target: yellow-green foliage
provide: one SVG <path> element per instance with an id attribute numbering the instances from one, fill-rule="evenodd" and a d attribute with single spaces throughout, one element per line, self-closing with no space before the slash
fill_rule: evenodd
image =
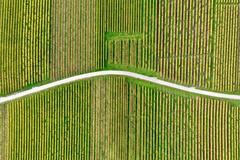
<path id="1" fill-rule="evenodd" d="M 7 115 L 8 113 L 7 108 L 3 106 L 0 106 L 0 159 L 2 160 L 7 159 L 8 149 L 8 136 L 7 138 L 8 134 L 8 115 Z"/>
<path id="2" fill-rule="evenodd" d="M 28 0 L 24 1 L 2 0 L 0 4 L 0 74 L 0 94 L 6 94 L 40 82 L 51 81 L 79 74 L 103 69 L 116 68 L 142 70 L 146 72 L 155 72 L 159 78 L 174 82 L 222 92 L 240 92 L 240 69 L 238 40 L 239 34 L 239 9 L 238 0 L 227 1 L 223 0 L 172 1 L 166 0 Z"/>
<path id="3" fill-rule="evenodd" d="M 103 8 L 101 14 L 106 25 L 101 26 L 104 31 L 108 33 L 114 34 L 125 32 L 126 35 L 139 34 L 143 34 L 143 39 L 139 40 L 134 39 L 130 36 L 128 38 L 115 37 L 114 41 L 109 41 L 108 34 L 106 34 L 105 43 L 106 65 L 111 68 L 115 68 L 120 65 L 127 67 L 134 67 L 145 71 L 156 72 L 159 78 L 187 85 L 193 85 L 201 88 L 224 92 L 236 92 L 240 90 L 240 69 L 239 44 L 239 11 L 240 9 L 238 0 L 229 1 L 221 0 L 200 0 L 180 1 L 158 0 L 127 1 L 121 0 L 110 0 Z"/>
<path id="4" fill-rule="evenodd" d="M 19 100 L 13 102 L 5 105 L 8 111 L 8 119 L 9 125 L 8 132 L 8 151 L 9 159 L 106 159 L 161 159 L 165 157 L 167 159 L 202 159 L 216 159 L 220 157 L 222 159 L 238 159 L 240 148 L 239 131 L 240 107 L 237 103 L 198 96 L 184 96 L 184 92 L 177 92 L 174 95 L 171 89 L 153 87 L 149 84 L 141 83 L 122 77 L 111 77 L 104 77 L 78 82 L 54 89 Z"/>
<path id="5" fill-rule="evenodd" d="M 0 11 L 1 9 L 0 18 L 0 94 L 7 94 L 14 91 L 19 90 L 28 85 L 43 81 L 48 79 L 49 75 L 49 67 L 50 41 L 50 0 L 2 0 L 0 3 Z"/>
<path id="6" fill-rule="evenodd" d="M 104 32 L 102 31 L 100 26 L 105 24 L 99 22 L 100 16 L 99 14 L 100 10 L 99 6 L 102 1 L 96 0 L 52 0 L 52 17 L 51 21 L 52 23 L 51 27 L 52 35 L 52 44 L 51 67 L 51 80 L 62 79 L 63 77 L 67 77 L 82 73 L 98 70 L 103 68 L 104 59 L 103 44 L 103 38 Z"/>

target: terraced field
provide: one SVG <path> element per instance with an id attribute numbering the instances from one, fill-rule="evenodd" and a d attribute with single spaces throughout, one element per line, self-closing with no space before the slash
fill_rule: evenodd
<path id="1" fill-rule="evenodd" d="M 121 159 L 219 159 L 238 159 L 240 150 L 239 133 L 240 104 L 232 101 L 226 101 L 193 95 L 178 91 L 177 92 L 168 88 L 156 86 L 151 84 L 123 77 L 116 77 L 110 76 L 89 80 L 81 81 L 54 89 L 7 104 L 0 107 L 7 109 L 8 115 L 8 130 L 4 130 L 7 134 L 7 151 L 8 159 Z"/>

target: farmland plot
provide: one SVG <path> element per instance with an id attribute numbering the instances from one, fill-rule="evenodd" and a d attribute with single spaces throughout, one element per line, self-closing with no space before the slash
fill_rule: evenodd
<path id="1" fill-rule="evenodd" d="M 239 40 L 240 42 L 239 32 L 240 22 L 239 24 L 240 16 L 240 9 L 239 2 L 237 1 L 225 2 L 227 1 L 219 1 L 216 6 L 216 14 L 217 12 L 216 19 L 216 44 L 214 48 L 215 57 L 214 62 L 214 69 L 215 71 L 213 77 L 214 90 L 227 91 L 239 91 L 240 81 L 240 73 L 239 71 L 240 57 Z"/>
<path id="2" fill-rule="evenodd" d="M 132 150 L 130 157 L 138 159 L 219 159 L 236 159 L 239 155 L 239 142 L 237 139 L 239 132 L 239 107 L 225 101 L 200 97 L 191 98 L 172 94 L 137 84 L 130 87 L 131 94 L 130 101 L 131 102 L 129 116 L 132 115 L 133 119 L 129 135 L 132 137 L 128 140 Z"/>
<path id="3" fill-rule="evenodd" d="M 126 13 L 130 13 L 128 18 L 124 17 L 118 9 L 124 0 L 117 2 L 107 3 L 107 9 L 103 8 L 102 16 L 108 27 L 103 27 L 107 33 L 114 34 L 122 33 L 129 34 L 143 34 L 142 42 L 133 42 L 131 37 L 123 43 L 120 39 L 112 41 L 107 40 L 107 35 L 105 41 L 106 66 L 112 68 L 122 67 L 126 69 L 136 67 L 136 71 L 145 70 L 145 73 L 150 72 L 155 72 L 159 78 L 187 85 L 194 86 L 201 88 L 224 92 L 230 92 L 234 93 L 239 91 L 240 75 L 239 67 L 240 61 L 239 54 L 239 26 L 239 9 L 238 1 L 222 1 L 218 0 L 214 1 L 205 0 L 201 1 L 179 1 L 157 0 L 154 1 L 144 0 L 139 3 L 135 3 L 128 5 Z M 136 5 L 141 8 L 141 14 L 135 9 Z M 123 57 L 127 59 L 131 57 L 131 61 L 122 61 Z M 129 22 L 133 14 L 135 21 Z M 140 25 L 132 27 L 133 22 Z M 124 23 L 120 23 L 123 17 Z M 138 50 L 135 51 L 136 46 L 138 46 Z M 110 58 L 115 57 L 114 61 Z M 116 10 L 115 13 L 110 11 Z M 124 26 L 128 23 L 128 27 Z"/>
<path id="4" fill-rule="evenodd" d="M 32 0 L 19 2 L 3 0 L 0 4 L 1 13 L 0 18 L 0 30 L 1 34 L 0 41 L 0 94 L 6 94 L 26 88 L 38 83 L 43 83 L 87 72 L 105 69 L 123 69 L 146 73 L 155 73 L 157 77 L 165 80 L 206 89 L 224 92 L 239 93 L 240 77 L 239 31 L 240 21 L 238 0 L 227 1 L 223 0 L 209 1 L 211 0 L 193 1 L 143 0 L 60 0 L 48 0 L 40 1 Z M 112 39 L 108 38 L 109 34 L 125 36 Z"/>
<path id="5" fill-rule="evenodd" d="M 127 113 L 127 94 L 125 94 L 127 90 L 126 84 L 124 88 L 123 78 L 100 78 L 99 80 L 95 80 L 80 82 L 55 89 L 2 106 L 8 110 L 9 116 L 9 123 L 8 153 L 9 157 L 6 159 L 88 159 L 106 156 L 110 151 L 114 157 L 124 153 L 120 153 L 120 150 L 124 150 L 126 142 L 121 145 L 114 144 L 118 138 L 118 143 L 119 143 L 125 140 L 127 135 L 117 134 L 118 128 L 123 133 L 127 126 L 127 120 L 121 112 L 121 110 Z M 107 126 L 113 132 L 118 135 L 113 134 L 108 130 L 102 126 Z M 110 118 L 110 112 L 113 106 L 112 114 Z M 109 150 L 104 150 L 110 146 Z"/>
<path id="6" fill-rule="evenodd" d="M 154 85 L 124 77 L 117 77 L 111 76 L 78 82 L 57 88 L 19 100 L 4 105 L 8 113 L 8 140 L 8 159 L 117 159 L 219 159 L 238 159 L 240 150 L 239 131 L 239 127 L 240 103 L 215 99 L 193 95 L 163 87 L 159 88 Z"/>
<path id="7" fill-rule="evenodd" d="M 0 159 L 6 159 L 7 157 L 8 150 L 7 152 L 8 144 L 8 140 L 7 142 L 8 138 L 8 113 L 7 108 L 6 108 L 2 106 L 0 106 Z"/>
<path id="8" fill-rule="evenodd" d="M 0 3 L 0 11 L 1 9 L 0 18 L 0 86 L 0 94 L 7 94 L 21 89 L 24 87 L 43 81 L 47 80 L 49 77 L 50 36 L 50 13 L 51 5 L 49 0 L 44 0 L 40 1 L 36 0 L 25 1 L 7 0 L 2 0 Z"/>
<path id="9" fill-rule="evenodd" d="M 78 74 L 98 70 L 103 68 L 103 58 L 104 56 L 102 50 L 103 48 L 101 44 L 103 44 L 102 35 L 102 31 L 100 27 L 100 20 L 99 9 L 100 1 L 96 0 L 52 0 L 52 9 L 52 47 L 51 68 L 51 80 L 62 79 L 63 77 L 67 77 Z"/>

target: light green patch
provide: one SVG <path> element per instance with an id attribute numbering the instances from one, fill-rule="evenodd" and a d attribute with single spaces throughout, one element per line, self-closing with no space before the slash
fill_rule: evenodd
<path id="1" fill-rule="evenodd" d="M 123 70 L 136 73 L 141 74 L 148 76 L 158 77 L 158 73 L 157 73 L 154 71 L 144 69 L 140 69 L 135 67 L 128 66 L 119 64 L 106 64 L 105 68 L 103 69 L 106 70 Z"/>
<path id="2" fill-rule="evenodd" d="M 120 40 L 124 40 L 139 39 L 143 39 L 143 34 L 141 33 L 134 33 L 118 32 L 106 32 L 105 35 L 105 40 L 109 41 Z"/>

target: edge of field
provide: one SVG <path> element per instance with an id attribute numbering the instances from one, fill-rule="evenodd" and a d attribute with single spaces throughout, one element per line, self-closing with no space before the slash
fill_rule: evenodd
<path id="1" fill-rule="evenodd" d="M 193 85 L 188 85 L 180 83 L 177 82 L 166 78 L 161 77 L 157 72 L 149 70 L 144 69 L 140 69 L 133 67 L 121 65 L 111 64 L 106 64 L 106 68 L 105 66 L 104 70 L 115 70 L 128 71 L 136 73 L 145 75 L 146 76 L 150 76 L 158 78 L 159 80 L 163 80 L 169 82 L 184 86 L 189 87 L 195 87 L 196 89 L 208 91 L 222 93 L 227 94 L 231 94 L 240 95 L 240 89 L 239 91 L 231 92 L 225 91 L 223 92 L 217 91 L 213 89 L 206 88 Z"/>
<path id="2" fill-rule="evenodd" d="M 7 146 L 8 144 L 6 140 L 8 139 L 7 137 L 8 133 L 7 135 L 8 127 L 8 115 L 7 108 L 3 106 L 0 106 L 0 159 L 3 160 L 7 157 L 7 148 L 8 148 Z"/>
<path id="3" fill-rule="evenodd" d="M 173 88 L 166 86 L 159 85 L 154 83 L 138 79 L 132 77 L 117 75 L 106 75 L 104 76 L 100 76 L 84 79 L 72 82 L 51 88 L 48 89 L 43 91 L 42 92 L 47 92 L 45 91 L 53 90 L 57 88 L 61 88 L 66 86 L 67 85 L 75 83 L 77 83 L 80 81 L 95 80 L 100 78 L 101 77 L 107 77 L 111 76 L 118 77 L 125 77 L 126 81 L 129 82 L 136 84 L 138 84 L 152 88 L 159 89 L 167 93 L 182 96 L 188 98 L 194 98 L 199 97 L 210 98 L 215 100 L 219 100 L 220 98 L 215 97 L 211 97 L 204 95 L 196 93 L 189 93 L 189 92 Z M 131 71 L 140 74 L 143 74 L 144 72 L 144 75 L 152 77 L 156 77 L 157 76 L 153 73 L 144 71 L 145 70 L 139 70 L 136 72 L 135 71 L 133 68 L 128 68 L 130 72 Z M 14 93 L 18 93 L 22 91 L 25 91 L 34 87 L 38 87 L 42 85 L 44 85 L 52 81 L 48 80 L 50 81 L 45 81 L 41 83 L 38 83 L 34 85 L 29 86 L 18 92 L 16 92 Z M 222 99 L 225 101 L 229 102 L 234 105 L 239 106 L 240 106 L 240 101 L 236 100 L 228 99 Z M 38 93 L 33 93 L 36 94 L 42 93 L 40 92 Z M 27 97 L 22 97 L 25 98 L 30 96 L 25 96 Z M 110 70 L 111 70 L 111 68 L 107 68 Z M 10 103 L 12 102 L 8 102 L 6 103 Z M 13 100 L 15 101 L 19 100 L 17 99 L 18 100 Z M 187 86 L 190 87 L 192 86 Z M 207 91 L 206 89 L 205 91 Z M 20 99 L 22 99 L 21 97 Z"/>

